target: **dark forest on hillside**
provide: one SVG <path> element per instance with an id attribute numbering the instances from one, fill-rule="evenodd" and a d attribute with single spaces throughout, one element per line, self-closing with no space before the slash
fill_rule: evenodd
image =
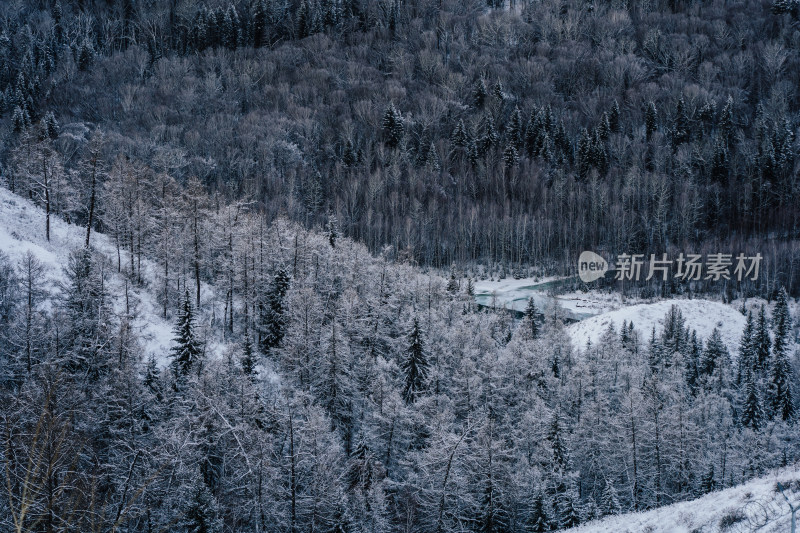
<path id="1" fill-rule="evenodd" d="M 191 176 L 225 200 L 251 201 L 270 218 L 282 214 L 308 225 L 324 226 L 334 217 L 342 232 L 378 252 L 388 245 L 398 257 L 436 266 L 480 260 L 512 272 L 533 264 L 564 272 L 583 248 L 626 253 L 763 251 L 773 274 L 794 292 L 797 285 L 797 132 L 800 103 L 800 37 L 797 2 L 572 1 L 499 3 L 432 1 L 361 2 L 354 0 L 219 2 L 87 1 L 79 2 L 6 2 L 0 8 L 0 109 L 4 115 L 4 176 L 13 184 L 20 173 L 13 154 L 51 144 L 61 172 L 82 174 L 87 138 L 103 133 L 101 152 L 107 167 L 122 159 L 146 174 L 166 173 L 185 184 Z M 31 126 L 45 120 L 68 128 L 52 142 L 25 136 Z M 86 217 L 83 201 L 58 207 L 72 218 Z M 86 180 L 76 176 L 65 183 L 80 195 Z"/>
<path id="2" fill-rule="evenodd" d="M 184 0 L 0 0 L 0 470 L 0 532 L 192 533 L 541 533 L 693 499 L 799 463 L 797 315 L 800 270 L 797 135 L 800 124 L 800 5 L 797 0 L 462 1 L 444 0 L 259 0 L 191 2 Z M 476 302 L 476 283 L 543 276 L 630 307 L 601 280 L 590 288 L 569 278 L 583 249 L 607 254 L 761 253 L 765 264 L 757 281 L 631 284 L 632 302 L 673 296 L 664 319 L 609 321 L 595 342 L 576 342 L 558 300 L 539 310 L 532 296 L 523 314 Z M 697 303 L 692 321 L 680 309 L 690 297 Z"/>

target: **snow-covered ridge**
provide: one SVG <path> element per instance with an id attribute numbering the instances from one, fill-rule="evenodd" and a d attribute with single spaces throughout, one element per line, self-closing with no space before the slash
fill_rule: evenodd
<path id="1" fill-rule="evenodd" d="M 67 263 L 70 251 L 85 246 L 86 228 L 70 224 L 55 215 L 51 217 L 51 238 L 49 242 L 45 239 L 45 212 L 28 200 L 13 193 L 0 185 L 0 250 L 15 264 L 29 251 L 45 266 L 48 279 L 47 288 L 53 296 L 57 296 L 56 288 L 64 279 L 63 268 Z M 135 302 L 134 328 L 138 333 L 145 357 L 153 356 L 161 365 L 165 364 L 173 336 L 173 325 L 162 317 L 155 299 L 146 288 L 129 286 L 130 301 Z M 108 236 L 93 231 L 91 235 L 91 245 L 99 253 L 106 257 L 109 265 L 107 269 L 110 295 L 125 294 L 125 277 L 116 271 L 116 248 Z M 122 298 L 112 297 L 113 310 L 117 313 L 122 313 L 126 306 Z M 144 260 L 143 273 L 147 282 L 152 281 L 153 266 Z M 213 343 L 208 346 L 213 351 L 220 350 Z M 128 253 L 123 252 L 123 264 Z"/>
<path id="2" fill-rule="evenodd" d="M 789 533 L 791 514 L 786 499 L 775 489 L 778 482 L 782 483 L 787 490 L 787 495 L 794 506 L 800 505 L 800 467 L 794 466 L 778 470 L 735 487 L 713 492 L 695 500 L 682 502 L 645 512 L 623 514 L 594 521 L 565 531 L 573 533 L 689 533 L 700 532 L 707 533 L 723 531 L 731 532 L 757 531 L 761 533 Z"/>
<path id="3" fill-rule="evenodd" d="M 584 349 L 589 341 L 595 344 L 612 323 L 618 332 L 623 322 L 633 323 L 642 341 L 647 341 L 654 325 L 658 333 L 663 327 L 663 320 L 673 305 L 677 306 L 685 320 L 685 325 L 696 331 L 699 338 L 704 339 L 709 338 L 714 328 L 719 329 L 723 341 L 732 355 L 736 353 L 746 320 L 745 316 L 731 305 L 704 299 L 670 299 L 651 303 L 645 303 L 633 305 L 591 317 L 569 326 L 568 331 L 576 347 Z"/>

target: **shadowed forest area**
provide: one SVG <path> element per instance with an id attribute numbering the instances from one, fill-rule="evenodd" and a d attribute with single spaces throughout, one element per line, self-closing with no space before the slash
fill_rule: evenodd
<path id="1" fill-rule="evenodd" d="M 6 180 L 27 187 L 13 155 L 43 148 L 41 139 L 25 137 L 32 125 L 48 120 L 67 128 L 60 136 L 52 126 L 54 162 L 65 175 L 70 197 L 85 195 L 86 139 L 102 134 L 103 171 L 130 164 L 143 176 L 165 173 L 184 185 L 192 176 L 223 202 L 246 201 L 271 218 L 282 214 L 309 226 L 324 226 L 334 217 L 342 233 L 379 252 L 389 245 L 394 256 L 438 267 L 479 260 L 507 272 L 523 271 L 531 264 L 565 274 L 583 248 L 620 253 L 762 251 L 774 282 L 755 289 L 774 293 L 780 280 L 794 293 L 797 286 L 797 140 L 800 69 L 797 2 L 785 0 L 770 2 L 498 2 L 399 1 L 365 2 L 349 0 L 210 2 L 87 1 L 79 2 L 6 2 L 0 9 L 0 83 Z M 86 217 L 86 202 L 73 200 L 57 209 L 76 220 Z"/>
<path id="2" fill-rule="evenodd" d="M 639 1 L 265 0 L 199 3 L 180 0 L 7 0 L 0 7 L 0 531 L 28 532 L 538 533 L 569 528 L 601 517 L 651 509 L 700 496 L 798 462 L 798 357 L 798 126 L 800 122 L 800 7 L 797 1 Z M 609 322 L 599 340 L 576 347 L 558 305 L 539 310 L 532 298 L 522 318 L 475 302 L 474 274 L 495 278 L 574 274 L 581 250 L 604 254 L 759 253 L 765 258 L 759 279 L 747 282 L 641 283 L 632 296 L 720 296 L 744 328 L 704 315 L 705 339 L 674 304 L 657 326 Z"/>

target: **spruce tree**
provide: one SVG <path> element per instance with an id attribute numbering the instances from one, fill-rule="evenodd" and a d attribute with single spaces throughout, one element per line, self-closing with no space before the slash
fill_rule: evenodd
<path id="1" fill-rule="evenodd" d="M 337 219 L 335 215 L 331 214 L 328 219 L 326 230 L 327 230 L 328 238 L 331 248 L 335 248 L 338 235 L 338 223 Z"/>
<path id="2" fill-rule="evenodd" d="M 221 533 L 223 529 L 216 500 L 208 488 L 204 483 L 197 483 L 194 488 L 182 521 L 179 525 L 181 531 L 185 531 L 188 533 Z"/>
<path id="3" fill-rule="evenodd" d="M 514 147 L 517 152 L 522 148 L 523 142 L 523 132 L 524 134 L 522 117 L 521 112 L 517 106 L 512 114 L 507 128 L 506 130 L 507 142 Z"/>
<path id="4" fill-rule="evenodd" d="M 654 103 L 650 102 L 646 108 L 645 119 L 646 138 L 648 141 L 651 140 L 652 136 L 656 131 L 657 127 L 657 116 L 656 107 Z"/>
<path id="5" fill-rule="evenodd" d="M 407 404 L 413 403 L 419 394 L 424 390 L 428 367 L 421 330 L 418 318 L 415 317 L 408 338 L 409 344 L 406 352 L 406 356 L 401 365 L 401 369 L 405 375 L 403 391 L 403 397 Z"/>
<path id="6" fill-rule="evenodd" d="M 285 333 L 286 322 L 284 300 L 289 287 L 290 280 L 288 275 L 284 269 L 280 268 L 276 273 L 266 299 L 259 304 L 260 334 L 260 342 L 262 353 L 267 354 L 272 350 L 279 347 Z"/>
<path id="7" fill-rule="evenodd" d="M 601 510 L 604 515 L 615 515 L 620 513 L 622 509 L 619 501 L 617 492 L 611 482 L 607 478 L 605 481 L 605 486 L 602 495 L 601 506 Z"/>
<path id="8" fill-rule="evenodd" d="M 475 83 L 473 87 L 472 94 L 472 105 L 477 109 L 481 109 L 484 105 L 486 99 L 488 95 L 484 79 L 481 76 Z"/>
<path id="9" fill-rule="evenodd" d="M 754 336 L 755 334 L 754 344 L 755 356 L 754 365 L 760 373 L 767 368 L 768 363 L 770 356 L 771 342 L 764 304 L 759 311 L 758 319 L 755 325 Z"/>
<path id="10" fill-rule="evenodd" d="M 459 289 L 459 285 L 455 275 L 455 271 L 452 271 L 447 285 L 446 290 L 452 294 L 457 293 Z"/>
<path id="11" fill-rule="evenodd" d="M 254 7 L 251 17 L 251 23 L 253 42 L 253 46 L 256 48 L 262 47 L 265 43 L 265 34 L 267 25 L 268 15 L 266 0 L 256 0 L 253 5 Z"/>
<path id="12" fill-rule="evenodd" d="M 563 440 L 562 430 L 558 415 L 554 412 L 547 435 L 547 439 L 551 446 L 553 463 L 559 470 L 563 470 L 566 468 L 568 459 L 567 456 L 567 450 Z"/>
<path id="13" fill-rule="evenodd" d="M 710 464 L 708 468 L 705 472 L 701 478 L 700 483 L 700 490 L 701 494 L 707 494 L 713 491 L 715 486 L 714 478 L 715 474 L 714 465 Z"/>
<path id="14" fill-rule="evenodd" d="M 539 490 L 533 500 L 527 522 L 527 531 L 534 533 L 544 533 L 550 530 L 550 520 L 547 515 L 547 511 L 545 503 L 545 497 L 543 491 Z"/>
<path id="15" fill-rule="evenodd" d="M 710 337 L 707 342 L 706 347 L 702 354 L 699 364 L 699 374 L 709 379 L 715 372 L 719 373 L 724 371 L 729 355 L 718 329 L 714 328 Z"/>
<path id="16" fill-rule="evenodd" d="M 560 517 L 560 527 L 565 529 L 579 526 L 582 520 L 580 502 L 576 487 L 572 486 L 566 493 L 562 495 L 559 507 Z"/>
<path id="17" fill-rule="evenodd" d="M 44 133 L 51 139 L 57 139 L 59 132 L 59 126 L 57 121 L 52 111 L 47 113 L 46 113 L 43 119 Z"/>
<path id="18" fill-rule="evenodd" d="M 690 129 L 688 115 L 687 117 L 686 105 L 683 98 L 680 98 L 677 104 L 672 135 L 672 144 L 674 149 L 679 145 L 688 142 L 690 139 Z"/>
<path id="19" fill-rule="evenodd" d="M 791 330 L 792 324 L 788 303 L 788 294 L 783 286 L 778 292 L 775 307 L 772 318 L 772 322 L 774 337 L 773 351 L 777 355 L 778 352 L 782 352 L 788 350 L 789 334 Z"/>
<path id="20" fill-rule="evenodd" d="M 786 421 L 795 418 L 795 409 L 792 387 L 793 379 L 793 372 L 789 359 L 789 335 L 792 325 L 791 317 L 788 304 L 788 294 L 783 286 L 778 293 L 772 320 L 774 331 L 773 356 L 769 366 L 769 372 L 767 392 L 767 405 L 770 416 Z"/>
<path id="21" fill-rule="evenodd" d="M 700 374 L 699 373 L 699 364 L 702 351 L 700 342 L 697 337 L 697 332 L 693 330 L 689 340 L 687 352 L 685 358 L 685 377 L 687 385 L 692 393 L 696 393 L 699 383 Z"/>
<path id="22" fill-rule="evenodd" d="M 508 171 L 512 170 L 517 163 L 519 158 L 516 148 L 512 144 L 508 144 L 504 150 L 503 155 L 503 159 L 506 170 Z"/>
<path id="23" fill-rule="evenodd" d="M 757 431 L 761 426 L 764 415 L 757 389 L 754 375 L 751 371 L 745 378 L 745 384 L 744 399 L 741 418 L 742 426 L 750 428 Z"/>
<path id="24" fill-rule="evenodd" d="M 748 312 L 747 315 L 745 327 L 740 341 L 739 350 L 738 367 L 737 371 L 736 384 L 741 385 L 748 371 L 754 371 L 755 365 L 755 324 L 752 312 Z"/>
<path id="25" fill-rule="evenodd" d="M 620 111 L 618 102 L 615 100 L 608 116 L 609 125 L 611 132 L 615 133 L 619 133 L 621 131 L 620 118 Z"/>
<path id="26" fill-rule="evenodd" d="M 525 315 L 531 338 L 536 339 L 539 334 L 539 330 L 538 317 L 539 313 L 533 298 L 530 298 L 526 308 Z"/>
<path id="27" fill-rule="evenodd" d="M 399 112 L 395 107 L 393 102 L 391 101 L 384 114 L 382 124 L 385 143 L 389 148 L 395 148 L 399 146 L 402 141 L 404 133 L 404 127 L 402 118 Z"/>
<path id="28" fill-rule="evenodd" d="M 251 339 L 249 333 L 246 333 L 242 348 L 243 352 L 241 363 L 243 372 L 247 375 L 253 375 L 255 372 L 255 367 L 257 363 Z"/>
<path id="29" fill-rule="evenodd" d="M 200 344 L 196 338 L 194 332 L 194 311 L 188 289 L 185 294 L 175 330 L 175 345 L 172 349 L 172 368 L 177 379 L 181 379 L 188 375 L 199 363 L 202 353 Z"/>
<path id="30" fill-rule="evenodd" d="M 771 416 L 785 421 L 792 420 L 795 416 L 796 412 L 794 403 L 792 382 L 794 382 L 793 371 L 785 350 L 780 350 L 775 352 L 770 371 L 767 394 L 768 398 L 768 406 Z"/>

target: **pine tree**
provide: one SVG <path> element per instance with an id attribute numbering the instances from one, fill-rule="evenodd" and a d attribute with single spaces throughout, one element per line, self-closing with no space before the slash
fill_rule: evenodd
<path id="1" fill-rule="evenodd" d="M 172 349 L 172 368 L 177 379 L 182 379 L 190 373 L 192 369 L 199 366 L 202 350 L 200 344 L 196 338 L 194 332 L 194 311 L 188 289 L 184 297 L 183 303 L 175 330 L 176 335 L 174 339 L 175 345 Z"/>
<path id="2" fill-rule="evenodd" d="M 610 122 L 609 118 L 607 113 L 603 113 L 597 128 L 597 133 L 600 141 L 605 142 L 610 138 L 611 129 Z"/>
<path id="3" fill-rule="evenodd" d="M 689 121 L 684 100 L 680 98 L 677 105 L 673 129 L 672 132 L 672 144 L 674 148 L 683 143 L 689 142 L 690 138 L 690 132 Z"/>
<path id="4" fill-rule="evenodd" d="M 558 415 L 554 412 L 550 425 L 547 436 L 552 452 L 552 457 L 553 463 L 558 469 L 563 470 L 566 468 L 568 459 L 567 456 L 567 450 L 563 440 L 562 430 Z"/>
<path id="5" fill-rule="evenodd" d="M 646 138 L 648 141 L 651 140 L 652 136 L 656 131 L 657 127 L 657 113 L 655 103 L 650 102 L 646 108 L 645 119 Z"/>
<path id="6" fill-rule="evenodd" d="M 729 359 L 729 355 L 718 329 L 714 328 L 710 337 L 707 342 L 706 347 L 702 354 L 699 364 L 699 374 L 709 379 L 713 374 L 723 372 Z"/>
<path id="7" fill-rule="evenodd" d="M 338 235 L 338 223 L 337 219 L 335 215 L 331 214 L 329 216 L 326 229 L 327 229 L 328 238 L 331 248 L 335 248 Z"/>
<path id="8" fill-rule="evenodd" d="M 622 510 L 619 501 L 617 492 L 611 482 L 607 478 L 605 481 L 605 486 L 602 495 L 601 506 L 601 510 L 604 515 L 613 515 L 620 514 Z"/>
<path id="9" fill-rule="evenodd" d="M 560 527 L 565 529 L 578 526 L 582 521 L 580 502 L 576 487 L 572 486 L 561 498 L 559 507 L 560 515 Z"/>
<path id="10" fill-rule="evenodd" d="M 507 142 L 514 147 L 514 148 L 518 153 L 523 144 L 523 125 L 521 112 L 517 106 L 512 114 L 506 131 L 507 138 Z"/>
<path id="11" fill-rule="evenodd" d="M 544 533 L 550 530 L 550 520 L 547 515 L 547 511 L 545 503 L 545 497 L 544 492 L 539 490 L 534 498 L 527 521 L 527 531 L 534 533 Z"/>
<path id="12" fill-rule="evenodd" d="M 514 168 L 518 161 L 519 157 L 516 149 L 512 144 L 508 144 L 504 150 L 503 155 L 503 159 L 506 170 L 509 171 Z"/>
<path id="13" fill-rule="evenodd" d="M 772 318 L 774 336 L 773 353 L 777 355 L 780 352 L 785 352 L 788 348 L 789 334 L 792 327 L 791 317 L 788 305 L 788 294 L 783 286 L 778 292 L 775 307 Z"/>
<path id="14" fill-rule="evenodd" d="M 621 119 L 619 105 L 616 99 L 608 116 L 609 127 L 611 132 L 615 133 L 619 133 L 621 130 L 621 125 L 620 121 Z"/>
<path id="15" fill-rule="evenodd" d="M 109 365 L 107 347 L 110 336 L 108 327 L 111 314 L 108 304 L 103 277 L 91 249 L 83 248 L 71 252 L 64 272 L 67 282 L 64 288 L 64 307 L 68 319 L 65 340 L 67 359 L 65 365 L 69 371 L 86 375 L 91 382 L 97 381 L 99 377 L 107 372 Z"/>
<path id="16" fill-rule="evenodd" d="M 243 372 L 247 375 L 252 375 L 255 373 L 256 359 L 251 338 L 250 337 L 249 333 L 246 333 L 242 348 L 243 352 L 241 363 Z"/>
<path id="17" fill-rule="evenodd" d="M 744 427 L 748 427 L 756 431 L 760 428 L 764 415 L 755 380 L 753 373 L 748 373 L 745 379 L 745 394 L 741 418 L 741 422 Z"/>
<path id="18" fill-rule="evenodd" d="M 403 393 L 403 397 L 408 404 L 413 403 L 419 394 L 424 390 L 428 367 L 428 362 L 425 353 L 424 344 L 420 327 L 419 321 L 415 316 L 408 339 L 409 343 L 406 353 L 406 357 L 401 364 L 401 369 L 405 375 Z"/>
<path id="19" fill-rule="evenodd" d="M 531 338 L 536 339 L 539 334 L 539 330 L 538 317 L 539 313 L 533 298 L 530 298 L 526 308 L 525 315 L 529 330 Z"/>
<path id="20" fill-rule="evenodd" d="M 452 294 L 457 293 L 459 289 L 459 285 L 454 271 L 452 271 L 447 285 L 446 290 Z"/>
<path id="21" fill-rule="evenodd" d="M 12 116 L 12 128 L 15 133 L 20 133 L 27 128 L 30 122 L 30 119 L 26 111 L 22 111 L 24 110 L 17 105 L 14 109 Z"/>
<path id="22" fill-rule="evenodd" d="M 686 355 L 685 368 L 686 381 L 689 388 L 692 393 L 696 393 L 699 383 L 700 374 L 699 373 L 699 363 L 702 351 L 700 342 L 697 337 L 697 333 L 693 329 L 690 339 Z"/>
<path id="23" fill-rule="evenodd" d="M 86 71 L 90 69 L 94 61 L 94 51 L 91 45 L 88 41 L 84 41 L 80 48 L 77 63 L 80 71 Z"/>
<path id="24" fill-rule="evenodd" d="M 382 124 L 385 141 L 385 144 L 389 147 L 394 148 L 398 147 L 402 141 L 404 133 L 404 127 L 401 115 L 392 102 L 391 101 L 384 115 Z"/>
<path id="25" fill-rule="evenodd" d="M 252 15 L 251 24 L 253 40 L 253 46 L 256 48 L 262 47 L 265 43 L 266 31 L 268 15 L 266 0 L 256 0 L 254 3 L 254 7 Z"/>
<path id="26" fill-rule="evenodd" d="M 278 348 L 284 336 L 286 324 L 284 300 L 289 287 L 290 280 L 288 275 L 284 269 L 280 268 L 276 273 L 272 284 L 265 300 L 259 303 L 260 326 L 259 330 L 261 351 L 266 355 L 272 350 Z"/>
<path id="27" fill-rule="evenodd" d="M 708 468 L 701 478 L 700 485 L 700 494 L 707 494 L 713 491 L 715 487 L 714 479 L 715 475 L 714 465 L 710 463 Z"/>
<path id="28" fill-rule="evenodd" d="M 792 387 L 793 379 L 793 371 L 788 357 L 789 347 L 789 335 L 792 325 L 791 317 L 788 305 L 788 294 L 783 286 L 779 291 L 772 319 L 774 331 L 773 355 L 769 370 L 769 375 L 767 393 L 767 405 L 770 416 L 786 420 L 794 419 L 795 409 Z"/>
<path id="29" fill-rule="evenodd" d="M 488 115 L 484 118 L 481 130 L 482 130 L 482 135 L 479 141 L 479 146 L 478 146 L 480 155 L 485 156 L 493 147 L 497 146 L 498 140 L 498 135 L 494 125 L 494 121 L 491 115 Z"/>
<path id="30" fill-rule="evenodd" d="M 215 498 L 204 483 L 197 483 L 193 490 L 192 495 L 182 521 L 179 525 L 181 531 L 185 531 L 188 533 L 222 533 L 222 522 L 219 516 L 219 509 Z"/>
<path id="31" fill-rule="evenodd" d="M 297 12 L 297 34 L 300 39 L 307 37 L 312 33 L 312 26 L 313 26 L 311 9 L 308 3 L 304 0 L 301 2 Z"/>
<path id="32" fill-rule="evenodd" d="M 721 137 L 727 146 L 730 141 L 734 128 L 733 119 L 733 98 L 729 95 L 721 113 L 717 126 Z"/>
<path id="33" fill-rule="evenodd" d="M 754 345 L 755 355 L 754 364 L 759 372 L 763 372 L 767 367 L 769 361 L 772 342 L 771 341 L 767 321 L 765 308 L 763 304 L 759 311 L 759 315 L 755 327 L 755 334 Z"/>
<path id="34" fill-rule="evenodd" d="M 469 134 L 463 121 L 461 118 L 451 136 L 451 141 L 454 147 L 458 148 L 462 150 L 468 148 L 470 141 Z"/>
<path id="35" fill-rule="evenodd" d="M 745 327 L 740 341 L 739 350 L 738 367 L 737 371 L 736 384 L 741 385 L 747 373 L 755 369 L 755 360 L 756 356 L 755 349 L 755 324 L 752 312 L 748 312 L 747 315 Z"/>
<path id="36" fill-rule="evenodd" d="M 769 411 L 772 416 L 785 421 L 792 420 L 795 416 L 796 412 L 794 402 L 792 384 L 794 381 L 793 371 L 785 350 L 777 350 L 774 355 L 770 371 L 767 394 Z"/>
<path id="37" fill-rule="evenodd" d="M 473 87 L 472 94 L 472 104 L 474 108 L 479 109 L 483 108 L 486 99 L 488 95 L 487 89 L 486 88 L 485 81 L 481 76 L 475 83 Z"/>
<path id="38" fill-rule="evenodd" d="M 59 132 L 59 126 L 52 111 L 47 113 L 46 113 L 43 119 L 44 133 L 51 139 L 57 139 Z"/>
<path id="39" fill-rule="evenodd" d="M 347 488 L 348 492 L 357 491 L 364 493 L 368 492 L 376 480 L 376 476 L 374 458 L 363 434 L 358 437 L 354 450 L 349 458 L 347 471 L 345 475 L 346 479 Z"/>

